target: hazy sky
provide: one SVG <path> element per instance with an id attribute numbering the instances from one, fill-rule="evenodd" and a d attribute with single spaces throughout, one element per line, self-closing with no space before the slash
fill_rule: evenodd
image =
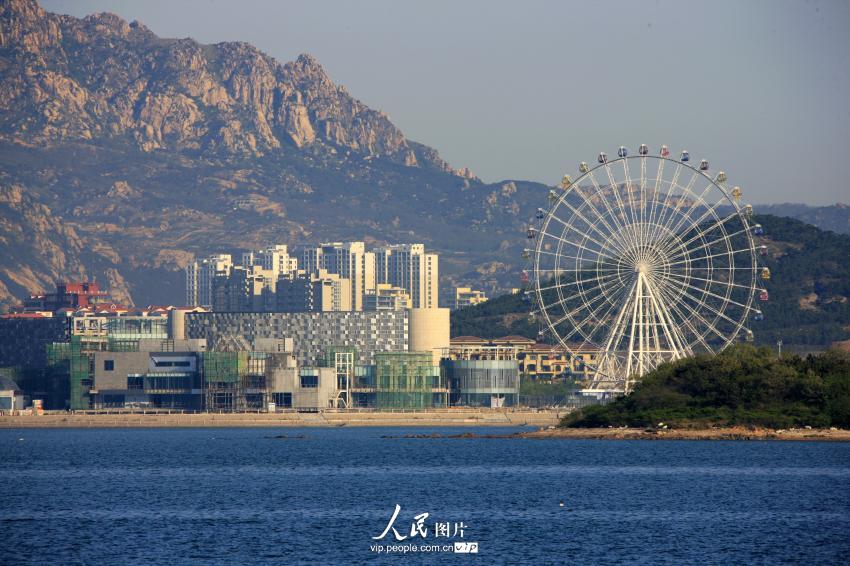
<path id="1" fill-rule="evenodd" d="M 816 205 L 850 201 L 848 184 L 850 139 L 850 2 L 786 1 L 624 2 L 464 1 L 375 1 L 71 0 L 41 0 L 47 10 L 79 16 L 106 10 L 143 23 L 163 37 L 191 37 L 205 43 L 238 40 L 252 43 L 285 63 L 304 51 L 316 56 L 334 81 L 345 85 L 358 100 L 386 112 L 407 137 L 434 147 L 455 167 L 468 166 L 486 182 L 512 178 L 555 183 L 563 173 L 575 173 L 580 160 L 591 161 L 600 149 L 614 154 L 618 145 L 667 144 L 674 150 L 688 148 L 694 158 L 710 158 L 712 168 L 723 168 L 752 202 L 805 202 Z"/>

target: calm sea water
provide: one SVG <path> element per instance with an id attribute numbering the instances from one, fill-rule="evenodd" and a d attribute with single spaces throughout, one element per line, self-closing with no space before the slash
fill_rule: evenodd
<path id="1" fill-rule="evenodd" d="M 519 440 L 495 439 L 389 439 L 381 436 L 471 430 L 344 428 L 334 429 L 27 430 L 0 430 L 0 563 L 103 564 L 142 563 L 362 563 L 367 560 L 428 562 L 549 563 L 846 563 L 850 554 L 850 443 Z M 376 542 L 398 504 L 401 508 L 394 526 L 419 552 L 378 554 L 370 546 L 395 544 L 393 532 Z M 443 544 L 478 542 L 479 556 L 442 553 Z M 411 525 L 421 513 L 426 536 L 410 537 Z M 435 538 L 435 522 L 448 528 L 447 536 Z M 421 544 L 437 545 L 438 552 L 422 550 Z M 304 438 L 271 438 L 279 434 Z"/>

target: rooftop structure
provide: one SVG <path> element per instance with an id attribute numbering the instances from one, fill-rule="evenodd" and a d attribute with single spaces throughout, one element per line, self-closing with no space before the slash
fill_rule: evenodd
<path id="1" fill-rule="evenodd" d="M 455 298 L 454 309 L 459 309 L 483 303 L 488 300 L 486 294 L 482 291 L 472 289 L 468 287 L 457 287 L 455 293 Z"/>

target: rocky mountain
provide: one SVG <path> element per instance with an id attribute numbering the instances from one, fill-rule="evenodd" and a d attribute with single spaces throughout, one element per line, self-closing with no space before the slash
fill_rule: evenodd
<path id="1" fill-rule="evenodd" d="M 182 268 L 196 256 L 279 243 L 297 244 L 354 239 L 369 243 L 420 242 L 441 254 L 441 285 L 446 296 L 460 283 L 491 292 L 517 286 L 526 222 L 545 201 L 547 186 L 514 180 L 485 185 L 465 168 L 453 169 L 431 148 L 408 139 L 382 112 L 372 109 L 335 84 L 315 59 L 307 54 L 283 65 L 245 42 L 204 45 L 190 39 L 161 39 L 142 24 L 104 13 L 80 19 L 46 12 L 33 0 L 0 0 L 0 310 L 30 293 L 50 288 L 56 280 L 72 277 L 96 278 L 107 285 L 117 300 L 140 303 L 180 303 L 183 299 Z M 809 215 L 839 226 L 841 213 Z"/>
<path id="2" fill-rule="evenodd" d="M 112 14 L 95 14 L 82 19 L 45 12 L 34 0 L 0 1 L 0 193 L 4 208 L 0 232 L 0 301 L 7 304 L 27 293 L 50 287 L 57 278 L 85 276 L 106 280 L 117 297 L 138 303 L 182 301 L 182 267 L 198 254 L 284 242 L 292 244 L 344 239 L 362 239 L 368 242 L 420 241 L 441 253 L 444 288 L 465 281 L 494 288 L 507 285 L 517 267 L 504 258 L 517 258 L 529 202 L 540 200 L 542 186 L 518 181 L 485 185 L 464 168 L 453 170 L 433 149 L 407 139 L 382 112 L 371 109 L 333 82 L 314 58 L 306 54 L 284 65 L 246 43 L 200 44 L 190 39 L 161 39 L 139 22 L 129 23 Z"/>

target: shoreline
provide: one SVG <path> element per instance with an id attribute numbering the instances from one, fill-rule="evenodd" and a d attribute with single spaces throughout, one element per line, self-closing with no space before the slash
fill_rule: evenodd
<path id="1" fill-rule="evenodd" d="M 0 415 L 0 429 L 37 428 L 178 428 L 245 427 L 261 428 L 276 427 L 344 427 L 348 426 L 391 427 L 429 426 L 514 427 L 521 426 L 544 427 L 555 426 L 568 411 L 465 409 L 443 409 L 445 410 L 410 412 L 377 412 L 342 411 L 259 413 L 151 413 L 146 414 L 120 413 L 46 413 L 42 415 Z"/>

